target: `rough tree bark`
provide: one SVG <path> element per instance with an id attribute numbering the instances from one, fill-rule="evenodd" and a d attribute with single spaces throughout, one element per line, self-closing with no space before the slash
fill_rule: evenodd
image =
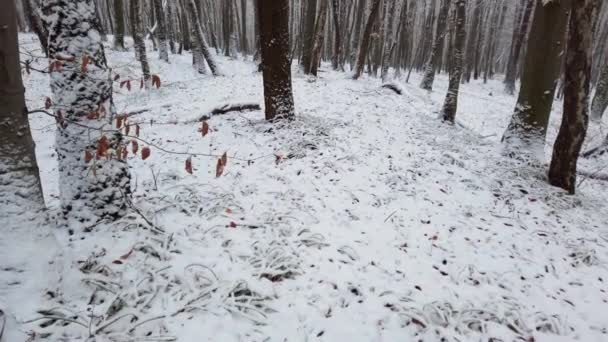
<path id="1" fill-rule="evenodd" d="M 437 57 L 441 48 L 443 47 L 445 39 L 447 22 L 447 18 L 450 6 L 451 0 L 441 0 L 442 2 L 439 13 L 436 26 L 435 36 L 432 48 L 426 64 L 423 78 L 420 85 L 420 88 L 431 91 L 433 86 L 436 68 Z"/>
<path id="2" fill-rule="evenodd" d="M 387 17 L 389 21 L 386 23 L 385 40 L 384 38 L 385 43 L 383 47 L 382 56 L 381 76 L 382 82 L 388 81 L 390 63 L 394 49 L 395 36 L 393 30 L 393 25 L 395 16 L 397 0 L 394 0 L 390 6 L 389 12 Z"/>
<path id="3" fill-rule="evenodd" d="M 571 194 L 575 194 L 576 184 L 577 161 L 585 138 L 589 120 L 588 113 L 588 103 L 590 88 L 590 76 L 592 64 L 593 28 L 597 17 L 600 0 L 577 0 L 572 2 L 566 55 L 564 101 L 564 111 L 561 126 L 554 147 L 548 176 L 550 184 L 565 189 Z"/>
<path id="4" fill-rule="evenodd" d="M 519 96 L 511 121 L 502 139 L 507 148 L 505 152 L 514 156 L 518 153 L 525 152 L 531 156 L 542 155 L 550 113 L 562 63 L 562 52 L 565 46 L 564 40 L 571 0 L 553 0 L 549 3 L 542 0 L 536 0 L 536 7 L 527 45 L 527 51 Z"/>
<path id="5" fill-rule="evenodd" d="M 191 19 L 191 23 L 194 28 L 196 43 L 200 49 L 208 64 L 211 71 L 214 76 L 220 76 L 221 72 L 215 60 L 215 58 L 211 52 L 204 36 L 199 17 L 196 5 L 195 0 L 188 0 L 189 12 Z"/>
<path id="6" fill-rule="evenodd" d="M 361 75 L 363 71 L 365 64 L 366 59 L 369 51 L 371 35 L 376 21 L 377 20 L 382 0 L 373 0 L 371 11 L 368 17 L 367 21 L 361 42 L 359 46 L 359 50 L 357 59 L 353 75 L 353 79 L 358 79 Z"/>
<path id="7" fill-rule="evenodd" d="M 466 21 L 466 0 L 456 0 L 455 6 L 456 6 L 456 29 L 452 56 L 453 56 L 450 73 L 448 90 L 441 114 L 442 119 L 451 123 L 454 123 L 457 110 L 458 99 L 460 82 L 462 74 L 462 68 L 466 35 L 465 29 Z"/>
<path id="8" fill-rule="evenodd" d="M 514 36 L 514 41 L 512 45 L 510 58 L 509 59 L 504 83 L 505 87 L 505 92 L 508 94 L 513 95 L 515 90 L 515 84 L 517 73 L 517 67 L 520 57 L 522 47 L 525 40 L 534 6 L 534 0 L 524 0 L 526 1 L 521 22 L 521 24 L 515 23 L 513 25 L 519 25 Z"/>
<path id="9" fill-rule="evenodd" d="M 470 82 L 472 74 L 476 64 L 476 58 L 478 58 L 479 54 L 477 50 L 477 40 L 479 35 L 480 27 L 482 16 L 482 5 L 483 0 L 477 0 L 473 3 L 474 9 L 473 7 L 472 21 L 468 35 L 467 43 L 466 67 L 464 72 L 463 81 Z"/>
<path id="10" fill-rule="evenodd" d="M 358 2 L 354 24 L 354 31 L 352 39 L 349 44 L 351 53 L 350 60 L 350 66 L 352 70 L 355 66 L 357 55 L 357 51 L 358 43 L 360 42 L 363 17 L 365 13 L 367 5 L 367 0 L 358 0 Z"/>
<path id="11" fill-rule="evenodd" d="M 115 28 L 114 33 L 114 37 L 113 48 L 116 50 L 125 50 L 124 35 L 125 31 L 124 16 L 124 5 L 123 0 L 114 0 L 114 23 L 115 21 L 114 28 Z"/>
<path id="12" fill-rule="evenodd" d="M 265 105 L 265 119 L 271 121 L 282 119 L 290 119 L 295 116 L 295 112 L 292 88 L 290 51 L 289 46 L 289 0 L 256 0 L 261 50 Z"/>
<path id="13" fill-rule="evenodd" d="M 85 151 L 93 152 L 101 138 L 97 132 L 103 127 L 107 127 L 107 120 L 94 119 L 90 114 L 107 112 L 110 116 L 113 115 L 111 71 L 108 67 L 102 42 L 95 25 L 95 8 L 92 0 L 45 0 L 45 6 L 48 11 L 49 49 L 51 61 L 62 64 L 60 68 L 51 73 L 50 80 L 56 116 L 60 118 L 56 134 L 55 146 L 58 158 L 59 182 L 61 207 L 68 226 L 82 227 L 96 223 L 103 219 L 115 220 L 126 213 L 131 193 L 130 174 L 127 163 L 117 158 L 84 160 Z M 110 150 L 116 150 L 122 142 L 122 135 L 116 132 L 107 137 Z M 86 71 L 82 65 L 85 60 L 89 61 Z"/>
<path id="14" fill-rule="evenodd" d="M 168 63 L 169 61 L 168 45 L 167 34 L 166 22 L 162 4 L 162 0 L 153 0 L 154 9 L 156 20 L 157 30 L 156 28 L 155 34 L 158 39 L 159 58 L 164 61 Z"/>
<path id="15" fill-rule="evenodd" d="M 249 46 L 247 36 L 247 1 L 245 0 L 241 0 L 241 8 L 242 12 L 241 19 L 241 42 L 243 54 L 245 55 L 249 54 Z"/>
<path id="16" fill-rule="evenodd" d="M 608 61 L 604 61 L 601 69 L 599 78 L 597 83 L 596 90 L 591 106 L 591 119 L 597 122 L 601 121 L 604 113 L 608 107 Z"/>
<path id="17" fill-rule="evenodd" d="M 0 209 L 0 222 L 9 223 L 24 222 L 18 219 L 31 218 L 44 208 L 44 203 L 35 152 L 35 147 L 30 130 L 22 80 L 19 56 L 18 37 L 15 5 L 13 1 L 8 1 L 5 8 L 0 12 Z"/>
<path id="18" fill-rule="evenodd" d="M 134 47 L 135 55 L 141 66 L 142 70 L 142 76 L 146 87 L 148 87 L 151 80 L 150 66 L 149 66 L 143 32 L 144 27 L 143 20 L 143 15 L 141 9 L 141 0 L 130 0 L 131 29 L 134 42 Z"/>

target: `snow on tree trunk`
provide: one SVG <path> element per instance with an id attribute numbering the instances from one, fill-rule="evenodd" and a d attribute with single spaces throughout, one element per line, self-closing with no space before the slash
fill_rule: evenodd
<path id="1" fill-rule="evenodd" d="M 189 12 L 191 18 L 191 22 L 193 29 L 195 33 L 196 43 L 200 49 L 208 64 L 211 71 L 214 76 L 220 76 L 221 72 L 218 67 L 214 57 L 211 52 L 208 46 L 205 38 L 203 32 L 199 18 L 195 0 L 188 0 Z"/>
<path id="2" fill-rule="evenodd" d="M 564 108 L 561 126 L 554 146 L 552 159 L 548 176 L 550 184 L 565 189 L 571 194 L 575 193 L 576 183 L 577 161 L 585 138 L 589 120 L 588 109 L 592 60 L 593 34 L 593 28 L 598 12 L 599 0 L 577 0 L 572 3 L 568 33 L 565 70 Z"/>
<path id="3" fill-rule="evenodd" d="M 466 0 L 457 0 L 455 5 L 456 7 L 456 34 L 454 42 L 454 46 L 452 66 L 450 72 L 448 92 L 447 93 L 441 114 L 442 119 L 451 123 L 454 123 L 457 110 L 458 99 L 460 82 L 462 74 L 462 69 L 464 50 L 464 45 L 466 37 L 465 27 L 466 23 Z"/>
<path id="4" fill-rule="evenodd" d="M 514 25 L 519 25 L 516 31 L 510 57 L 508 61 L 507 69 L 504 82 L 505 86 L 505 92 L 510 95 L 513 95 L 515 90 L 515 84 L 517 73 L 517 67 L 520 57 L 522 47 L 525 40 L 534 6 L 534 0 L 526 0 L 525 8 L 523 11 L 523 16 L 521 25 L 515 21 Z"/>
<path id="5" fill-rule="evenodd" d="M 265 106 L 265 120 L 290 119 L 295 115 L 294 103 L 292 89 L 291 64 L 289 44 L 289 0 L 275 0 L 268 2 L 261 0 L 257 0 L 257 9 L 261 51 Z"/>
<path id="6" fill-rule="evenodd" d="M 571 0 L 553 0 L 549 2 L 545 0 L 535 0 L 537 1 L 527 45 L 527 52 L 518 100 L 509 125 L 502 139 L 506 148 L 505 153 L 512 155 L 523 153 L 533 158 L 537 158 L 543 154 L 547 128 L 563 58 L 564 40 Z"/>
<path id="7" fill-rule="evenodd" d="M 438 17 L 437 22 L 435 37 L 430 55 L 425 66 L 424 73 L 420 86 L 423 90 L 432 90 L 435 76 L 436 66 L 435 64 L 440 50 L 444 43 L 446 34 L 447 18 L 451 0 L 442 0 L 442 3 Z"/>
<path id="8" fill-rule="evenodd" d="M 164 61 L 168 63 L 169 61 L 168 44 L 167 35 L 166 22 L 162 4 L 162 0 L 153 0 L 155 14 L 157 26 L 157 30 L 155 32 L 158 42 L 159 58 Z"/>
<path id="9" fill-rule="evenodd" d="M 123 0 L 114 0 L 114 17 L 115 23 L 114 27 L 115 29 L 114 38 L 114 42 L 113 46 L 115 50 L 125 50 L 124 37 L 124 30 L 125 32 L 124 23 L 124 7 Z"/>
<path id="10" fill-rule="evenodd" d="M 134 42 L 134 49 L 136 58 L 140 63 L 142 70 L 142 74 L 146 87 L 149 86 L 149 82 L 151 81 L 150 67 L 148 61 L 143 31 L 143 22 L 141 10 L 141 0 L 129 0 L 130 4 L 131 18 L 132 34 Z"/>
<path id="11" fill-rule="evenodd" d="M 7 223 L 23 222 L 28 218 L 32 217 L 44 208 L 44 203 L 33 141 L 30 130 L 25 100 L 19 57 L 18 36 L 14 1 L 8 1 L 0 14 L 0 160 L 0 222 Z"/>
<path id="12" fill-rule="evenodd" d="M 380 7 L 382 0 L 373 0 L 371 11 L 368 17 L 367 21 L 361 42 L 359 46 L 359 50 L 355 67 L 354 72 L 352 78 L 356 80 L 360 77 L 363 71 L 365 64 L 369 51 L 371 40 L 370 42 L 372 33 L 375 23 L 378 18 Z"/>
<path id="13" fill-rule="evenodd" d="M 108 119 L 90 119 L 92 113 L 104 113 L 113 114 L 111 72 L 108 67 L 100 35 L 95 25 L 95 8 L 92 0 L 45 0 L 45 7 L 48 11 L 49 45 L 50 58 L 53 63 L 59 63 L 60 67 L 50 74 L 50 82 L 56 116 L 66 119 L 59 122 L 56 134 L 55 146 L 58 158 L 59 183 L 61 206 L 68 226 L 76 225 L 80 227 L 106 219 L 115 220 L 125 214 L 131 193 L 129 168 L 125 162 L 116 158 L 85 161 L 85 151 L 94 151 L 101 137 L 99 131 L 104 127 L 108 128 L 109 124 Z M 116 132 L 108 137 L 110 149 L 115 149 L 122 141 L 122 136 Z M 83 65 L 85 60 L 89 61 L 85 71 Z M 82 125 L 94 128 L 86 128 Z"/>
<path id="14" fill-rule="evenodd" d="M 595 93 L 591 106 L 591 120 L 599 122 L 602 118 L 604 113 L 608 107 L 608 61 L 604 61 L 604 65 L 602 66 Z"/>

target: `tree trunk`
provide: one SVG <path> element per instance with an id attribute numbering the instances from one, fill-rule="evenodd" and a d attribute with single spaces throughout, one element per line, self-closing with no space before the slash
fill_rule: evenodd
<path id="1" fill-rule="evenodd" d="M 96 131 L 108 126 L 107 121 L 91 118 L 91 112 L 103 115 L 104 111 L 113 114 L 111 69 L 108 67 L 102 42 L 95 25 L 95 8 L 92 0 L 44 0 L 50 13 L 48 21 L 50 40 L 49 50 L 51 61 L 61 63 L 61 67 L 51 73 L 50 83 L 54 101 L 55 115 L 60 118 L 57 130 L 55 147 L 58 157 L 59 183 L 61 205 L 67 225 L 81 227 L 96 223 L 103 219 L 115 220 L 123 216 L 126 212 L 131 194 L 130 173 L 126 162 L 117 158 L 103 158 L 93 159 L 87 163 L 84 159 L 85 151 L 93 152 L 103 138 Z M 109 151 L 115 150 L 123 144 L 122 134 L 115 132 L 107 137 Z M 90 61 L 86 72 L 81 72 L 81 62 L 86 59 Z"/>
<path id="2" fill-rule="evenodd" d="M 194 27 L 196 43 L 203 54 L 211 71 L 214 76 L 220 76 L 221 72 L 207 44 L 201 25 L 196 5 L 195 0 L 188 0 L 189 10 L 190 15 L 192 24 Z"/>
<path id="3" fill-rule="evenodd" d="M 241 0 L 242 15 L 241 16 L 241 46 L 243 54 L 245 55 L 249 54 L 249 46 L 247 36 L 247 1 L 245 0 Z"/>
<path id="4" fill-rule="evenodd" d="M 599 122 L 602 118 L 605 111 L 608 106 L 608 61 L 604 61 L 601 69 L 600 76 L 597 83 L 596 90 L 591 106 L 591 117 L 593 121 Z"/>
<path id="5" fill-rule="evenodd" d="M 464 51 L 464 47 L 466 36 L 465 28 L 466 22 L 466 0 L 457 0 L 455 4 L 456 8 L 456 28 L 454 44 L 452 56 L 453 56 L 453 60 L 451 66 L 448 91 L 441 114 L 442 119 L 451 123 L 454 123 L 457 110 L 458 99 L 460 82 L 462 74 L 462 67 Z"/>
<path id="6" fill-rule="evenodd" d="M 261 48 L 265 106 L 265 118 L 270 121 L 293 118 L 295 113 L 292 89 L 291 68 L 291 61 L 289 57 L 289 0 L 257 0 L 257 9 Z"/>
<path id="7" fill-rule="evenodd" d="M 547 127 L 556 87 L 562 62 L 562 55 L 565 45 L 564 40 L 571 0 L 556 0 L 546 3 L 542 0 L 536 0 L 537 4 L 534 13 L 534 17 L 527 45 L 527 51 L 519 96 L 511 121 L 503 137 L 503 141 L 508 148 L 508 154 L 514 154 L 522 151 L 515 151 L 522 148 L 526 151 L 540 156 L 544 147 Z"/>
<path id="8" fill-rule="evenodd" d="M 303 44 L 301 64 L 302 69 L 305 74 L 311 74 L 312 51 L 314 46 L 315 26 L 316 10 L 317 4 L 317 0 L 303 0 L 307 2 L 307 6 L 305 15 Z"/>
<path id="9" fill-rule="evenodd" d="M 352 39 L 350 43 L 350 49 L 352 53 L 350 57 L 351 70 L 355 67 L 357 55 L 356 55 L 358 44 L 361 40 L 361 29 L 363 25 L 363 19 L 366 9 L 367 5 L 366 0 L 358 0 L 358 7 L 354 23 L 354 33 Z"/>
<path id="10" fill-rule="evenodd" d="M 168 63 L 169 61 L 168 46 L 167 35 L 166 22 L 164 13 L 162 5 L 162 0 L 153 0 L 154 7 L 157 27 L 155 34 L 158 39 L 159 58 L 164 61 Z"/>
<path id="11" fill-rule="evenodd" d="M 553 155 L 548 176 L 550 184 L 565 189 L 571 194 L 575 193 L 576 183 L 577 161 L 585 138 L 589 120 L 588 113 L 588 103 L 590 88 L 590 78 L 592 59 L 593 35 L 593 27 L 597 17 L 597 13 L 600 0 L 577 0 L 572 3 L 568 33 L 568 39 L 566 55 L 564 101 L 564 111 L 561 126 L 554 146 Z"/>
<path id="12" fill-rule="evenodd" d="M 133 40 L 134 40 L 134 47 L 135 55 L 141 66 L 142 70 L 142 77 L 147 88 L 151 79 L 150 69 L 147 56 L 143 30 L 144 25 L 143 22 L 143 15 L 141 9 L 141 0 L 130 0 L 131 28 Z"/>
<path id="13" fill-rule="evenodd" d="M 319 65 L 321 61 L 321 54 L 324 41 L 324 30 L 326 22 L 328 7 L 328 1 L 332 0 L 318 0 L 321 1 L 321 6 L 318 18 L 315 27 L 315 31 L 313 49 L 311 62 L 310 69 L 312 75 L 317 76 L 318 70 Z"/>
<path id="14" fill-rule="evenodd" d="M 394 48 L 395 37 L 393 31 L 393 26 L 396 9 L 396 5 L 397 1 L 395 0 L 391 4 L 387 18 L 388 18 L 388 22 L 386 23 L 385 40 L 384 38 L 385 43 L 383 47 L 382 56 L 381 76 L 382 82 L 388 81 L 389 69 Z"/>
<path id="15" fill-rule="evenodd" d="M 420 86 L 422 89 L 431 91 L 433 86 L 436 67 L 435 63 L 440 50 L 444 43 L 445 39 L 447 22 L 447 18 L 450 6 L 450 0 L 442 0 L 440 11 L 438 16 L 435 37 L 430 55 L 428 58 L 425 68 L 425 72 L 422 80 Z"/>
<path id="16" fill-rule="evenodd" d="M 22 0 L 24 8 L 25 13 L 28 17 L 31 27 L 31 28 L 37 36 L 40 42 L 44 54 L 48 57 L 48 33 L 42 21 L 39 3 L 35 0 Z"/>
<path id="17" fill-rule="evenodd" d="M 534 0 L 524 0 L 526 1 L 522 19 L 520 24 L 515 22 L 514 25 L 519 25 L 514 35 L 514 39 L 511 50 L 511 54 L 508 63 L 504 84 L 505 84 L 505 93 L 512 95 L 514 94 L 516 77 L 517 75 L 517 67 L 520 57 L 522 47 L 525 40 L 534 6 Z"/>
<path id="18" fill-rule="evenodd" d="M 0 208 L 0 222 L 13 223 L 22 222 L 44 209 L 44 202 L 35 152 L 35 146 L 30 130 L 20 67 L 17 25 L 15 14 L 16 10 L 14 1 L 7 1 L 4 8 L 0 13 Z"/>
<path id="19" fill-rule="evenodd" d="M 353 76 L 353 79 L 358 79 L 361 75 L 363 71 L 365 65 L 365 61 L 369 51 L 371 35 L 376 21 L 377 20 L 381 2 L 383 0 L 373 0 L 371 11 L 367 21 L 359 49 L 357 60 Z"/>
<path id="20" fill-rule="evenodd" d="M 114 25 L 115 29 L 114 36 L 114 42 L 113 46 L 115 50 L 125 50 L 124 37 L 124 33 L 125 29 L 124 26 L 124 9 L 123 0 L 114 0 L 114 19 L 115 23 Z"/>
<path id="21" fill-rule="evenodd" d="M 338 70 L 340 66 L 340 62 L 342 53 L 341 29 L 340 20 L 340 14 L 339 12 L 340 8 L 340 4 L 339 0 L 332 0 L 332 9 L 334 29 L 333 53 L 332 58 L 332 67 L 334 70 Z M 346 4 L 342 3 L 342 7 Z"/>
<path id="22" fill-rule="evenodd" d="M 465 68 L 463 80 L 467 82 L 470 82 L 472 74 L 476 64 L 476 59 L 478 55 L 477 44 L 480 28 L 482 13 L 482 0 L 476 0 L 473 4 L 474 7 L 472 16 L 473 16 L 471 25 L 467 40 L 466 68 Z"/>

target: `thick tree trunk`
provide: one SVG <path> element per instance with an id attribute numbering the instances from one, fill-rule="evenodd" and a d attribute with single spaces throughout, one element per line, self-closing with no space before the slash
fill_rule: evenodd
<path id="1" fill-rule="evenodd" d="M 125 50 L 124 35 L 125 30 L 124 19 L 124 7 L 123 0 L 114 0 L 114 20 L 115 24 L 114 25 L 115 29 L 114 34 L 114 41 L 113 48 L 116 50 Z"/>
<path id="2" fill-rule="evenodd" d="M 600 74 L 591 106 L 591 116 L 592 120 L 597 122 L 601 121 L 604 113 L 608 107 L 608 61 L 603 61 Z"/>
<path id="3" fill-rule="evenodd" d="M 266 120 L 272 121 L 282 119 L 289 119 L 294 117 L 295 113 L 292 89 L 291 68 L 291 61 L 289 57 L 289 0 L 256 0 L 261 47 Z"/>
<path id="4" fill-rule="evenodd" d="M 15 5 L 13 1 L 8 1 L 5 8 L 0 12 L 0 209 L 0 223 L 7 224 L 26 221 L 44 208 L 44 203 L 35 152 L 35 147 L 30 130 L 26 105 L 19 58 L 18 36 Z"/>
<path id="5" fill-rule="evenodd" d="M 373 0 L 371 11 L 366 24 L 362 39 L 360 44 L 359 49 L 356 65 L 354 70 L 353 79 L 358 79 L 361 75 L 363 71 L 365 64 L 366 59 L 368 55 L 370 44 L 371 35 L 376 21 L 377 20 L 382 0 Z"/>
<path id="6" fill-rule="evenodd" d="M 507 153 L 514 154 L 526 151 L 535 155 L 541 155 L 544 147 L 547 128 L 563 57 L 562 53 L 565 46 L 565 33 L 571 0 L 554 0 L 547 3 L 543 0 L 536 0 L 537 2 L 532 25 L 527 45 L 527 52 L 519 97 L 510 123 L 503 137 L 503 141 L 507 147 Z"/>
<path id="7" fill-rule="evenodd" d="M 423 78 L 420 85 L 421 88 L 427 90 L 432 90 L 435 74 L 437 57 L 441 48 L 442 48 L 445 40 L 447 20 L 451 0 L 442 0 L 440 11 L 438 16 L 435 37 L 430 55 L 427 61 Z"/>
<path id="8" fill-rule="evenodd" d="M 168 34 L 169 48 L 172 54 L 176 54 L 176 46 L 175 46 L 177 26 L 176 24 L 177 20 L 175 14 L 175 2 L 170 0 L 167 4 L 167 13 L 166 17 L 167 21 L 167 30 Z"/>
<path id="9" fill-rule="evenodd" d="M 220 76 L 221 72 L 215 60 L 215 58 L 211 52 L 207 44 L 201 25 L 196 5 L 195 0 L 188 0 L 189 12 L 191 18 L 191 22 L 194 27 L 194 29 L 197 47 L 201 50 L 204 57 L 208 64 L 211 71 L 214 76 Z"/>
<path id="10" fill-rule="evenodd" d="M 452 56 L 453 56 L 453 60 L 451 66 L 448 91 L 441 114 L 442 119 L 451 123 L 454 123 L 457 110 L 458 99 L 460 82 L 462 74 L 462 68 L 466 35 L 465 29 L 466 21 L 466 0 L 456 0 L 456 28 L 454 44 Z"/>
<path id="11" fill-rule="evenodd" d="M 305 0 L 307 4 L 304 22 L 305 25 L 304 32 L 302 54 L 301 65 L 302 71 L 306 74 L 311 74 L 312 51 L 314 46 L 315 26 L 316 10 L 317 4 L 317 0 Z M 264 6 L 268 6 L 265 3 Z"/>
<path id="12" fill-rule="evenodd" d="M 514 35 L 514 39 L 511 50 L 511 54 L 508 63 L 504 84 L 506 93 L 512 95 L 514 94 L 516 77 L 517 75 L 517 66 L 519 62 L 522 47 L 525 40 L 534 6 L 534 0 L 525 0 L 526 2 L 524 6 L 521 24 L 515 22 L 514 25 L 519 25 Z"/>
<path id="13" fill-rule="evenodd" d="M 164 61 L 168 63 L 169 61 L 168 46 L 167 35 L 166 22 L 164 13 L 162 5 L 162 0 L 153 0 L 153 2 L 155 13 L 157 29 L 156 28 L 155 34 L 158 39 L 159 58 Z"/>
<path id="14" fill-rule="evenodd" d="M 589 120 L 588 113 L 588 103 L 590 88 L 590 77 L 592 60 L 593 28 L 597 15 L 600 0 L 577 0 L 572 3 L 568 33 L 568 39 L 566 55 L 564 101 L 564 111 L 561 126 L 554 146 L 553 155 L 548 176 L 550 184 L 565 189 L 571 194 L 575 193 L 576 183 L 577 161 L 585 138 Z"/>
<path id="15" fill-rule="evenodd" d="M 51 61 L 61 63 L 61 67 L 51 73 L 51 87 L 56 115 L 66 120 L 59 120 L 55 145 L 58 158 L 59 182 L 61 206 L 68 226 L 74 225 L 80 227 L 106 219 L 114 220 L 123 216 L 126 212 L 131 194 L 130 173 L 126 163 L 118 158 L 105 158 L 93 159 L 87 163 L 84 159 L 85 151 L 93 152 L 103 138 L 96 131 L 107 125 L 107 120 L 92 119 L 90 114 L 108 112 L 113 115 L 111 72 L 107 65 L 104 49 L 95 25 L 95 9 L 92 0 L 45 0 L 46 6 L 50 14 L 48 23 L 50 39 L 49 49 Z M 107 137 L 109 150 L 115 150 L 123 143 L 121 134 L 116 132 Z M 84 59 L 89 61 L 86 71 L 81 71 Z"/>
<path id="16" fill-rule="evenodd" d="M 142 70 L 142 76 L 146 87 L 148 87 L 151 80 L 150 67 L 148 61 L 143 31 L 144 24 L 143 23 L 143 16 L 141 8 L 141 0 L 130 0 L 131 27 L 132 35 L 134 42 L 134 47 L 135 55 L 141 66 Z"/>
<path id="17" fill-rule="evenodd" d="M 354 22 L 354 33 L 352 39 L 350 43 L 350 48 L 351 54 L 350 59 L 351 69 L 354 69 L 356 63 L 357 55 L 357 49 L 361 40 L 361 29 L 363 25 L 363 19 L 366 9 L 367 5 L 366 0 L 358 0 L 358 4 L 357 8 L 356 15 Z"/>

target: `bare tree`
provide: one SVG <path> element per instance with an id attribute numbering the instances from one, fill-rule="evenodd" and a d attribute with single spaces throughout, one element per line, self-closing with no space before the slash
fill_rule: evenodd
<path id="1" fill-rule="evenodd" d="M 220 76 L 221 72 L 215 60 L 215 58 L 211 52 L 207 44 L 200 21 L 196 5 L 195 0 L 188 0 L 189 12 L 195 35 L 197 47 L 201 51 L 207 62 L 211 71 L 214 76 Z"/>
<path id="2" fill-rule="evenodd" d="M 24 222 L 18 219 L 32 217 L 44 208 L 44 202 L 35 152 L 35 147 L 30 130 L 22 80 L 19 54 L 15 1 L 6 1 L 6 7 L 0 13 L 0 66 L 0 208 L 0 221 L 12 223 Z"/>
<path id="3" fill-rule="evenodd" d="M 437 57 L 441 48 L 443 47 L 446 33 L 447 19 L 451 0 L 440 0 L 442 1 L 439 14 L 437 19 L 437 23 L 435 37 L 430 55 L 427 61 L 423 78 L 420 85 L 421 88 L 427 90 L 432 90 L 435 74 Z"/>
<path id="4" fill-rule="evenodd" d="M 132 35 L 134 43 L 134 47 L 135 55 L 141 66 L 142 70 L 142 75 L 145 85 L 148 86 L 151 79 L 150 67 L 147 56 L 143 32 L 143 15 L 141 9 L 141 0 L 130 0 L 131 28 Z"/>
<path id="5" fill-rule="evenodd" d="M 593 28 L 597 17 L 600 0 L 578 0 L 572 2 L 566 55 L 564 101 L 564 111 L 561 126 L 554 146 L 552 159 L 548 176 L 550 184 L 565 189 L 571 194 L 575 193 L 576 184 L 577 162 L 586 135 L 589 119 L 588 110 L 592 61 L 593 33 Z"/>
<path id="6" fill-rule="evenodd" d="M 457 109 L 459 89 L 462 73 L 462 68 L 464 53 L 466 34 L 465 28 L 466 22 L 466 0 L 456 0 L 456 28 L 454 44 L 452 56 L 453 58 L 450 74 L 448 91 L 441 114 L 442 119 L 451 123 L 454 123 Z"/>
<path id="7" fill-rule="evenodd" d="M 371 35 L 379 13 L 380 7 L 382 0 L 373 0 L 371 11 L 368 17 L 367 21 L 361 42 L 359 46 L 359 50 L 357 59 L 353 75 L 353 79 L 358 79 L 361 75 L 363 71 L 365 65 L 365 61 L 367 57 L 369 52 Z"/>
<path id="8" fill-rule="evenodd" d="M 604 113 L 608 107 L 608 62 L 604 61 L 601 69 L 600 74 L 591 106 L 591 117 L 593 121 L 600 121 Z"/>
<path id="9" fill-rule="evenodd" d="M 117 50 L 125 50 L 124 36 L 125 32 L 124 15 L 124 5 L 123 0 L 114 0 L 114 42 L 113 47 Z"/>
<path id="10" fill-rule="evenodd" d="M 295 116 L 294 102 L 292 90 L 291 65 L 289 43 L 289 0 L 256 0 L 260 38 L 265 105 L 265 114 L 266 120 L 273 121 L 279 119 L 289 119 Z"/>
<path id="11" fill-rule="evenodd" d="M 325 37 L 324 33 L 328 9 L 328 0 L 318 0 L 321 2 L 319 15 L 316 22 L 315 27 L 315 31 L 313 47 L 311 62 L 309 69 L 312 75 L 317 76 L 318 72 L 318 68 L 320 63 L 322 50 Z"/>
<path id="12" fill-rule="evenodd" d="M 305 74 L 310 74 L 312 70 L 311 71 L 312 61 L 312 55 L 314 46 L 315 32 L 315 21 L 317 9 L 317 0 L 305 0 L 306 4 L 307 4 L 304 22 L 303 45 L 302 49 L 301 68 Z"/>
<path id="13" fill-rule="evenodd" d="M 168 47 L 167 34 L 166 22 L 162 4 L 162 0 L 153 0 L 154 9 L 156 20 L 157 29 L 155 33 L 158 39 L 158 43 L 159 55 L 160 59 L 168 63 L 169 61 Z"/>
<path id="14" fill-rule="evenodd" d="M 517 67 L 520 57 L 521 51 L 528 29 L 530 20 L 534 7 L 534 0 L 524 0 L 525 4 L 523 9 L 523 14 L 520 25 L 518 21 L 514 22 L 514 26 L 516 27 L 510 55 L 504 82 L 505 86 L 505 92 L 510 95 L 514 94 L 517 71 Z"/>
<path id="15" fill-rule="evenodd" d="M 39 39 L 44 54 L 48 57 L 48 32 L 44 26 L 41 16 L 40 8 L 38 0 L 22 0 L 25 14 L 28 18 L 32 29 Z"/>

